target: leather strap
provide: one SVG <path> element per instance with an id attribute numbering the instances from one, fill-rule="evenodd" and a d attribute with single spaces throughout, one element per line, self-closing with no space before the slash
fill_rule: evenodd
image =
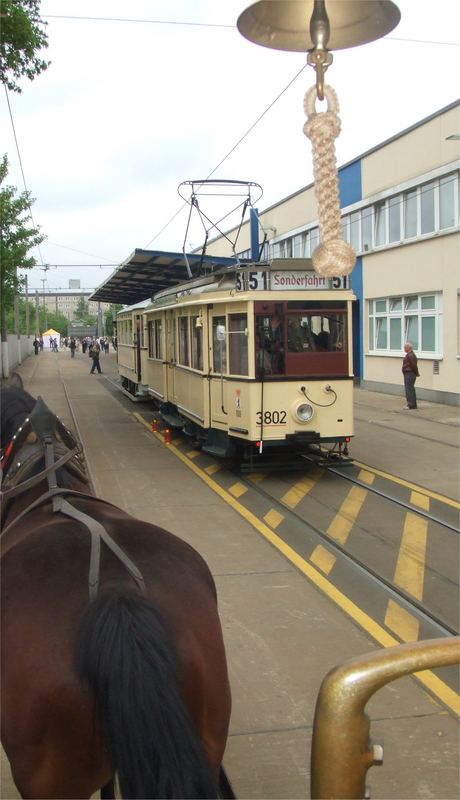
<path id="1" fill-rule="evenodd" d="M 77 447 L 63 455 L 58 461 L 52 463 L 39 473 L 9 489 L 0 492 L 1 503 L 31 488 L 43 480 L 49 473 L 53 472 L 61 467 L 77 453 L 79 448 Z"/>
<path id="2" fill-rule="evenodd" d="M 126 553 L 110 536 L 100 523 L 85 513 L 78 510 L 65 500 L 63 495 L 69 495 L 104 503 L 116 508 L 113 504 L 96 497 L 73 490 L 57 487 L 53 487 L 31 504 L 20 514 L 1 532 L 2 537 L 11 527 L 28 513 L 51 499 L 53 503 L 53 512 L 60 512 L 85 525 L 91 535 L 91 547 L 89 577 L 89 596 L 93 600 L 97 593 L 99 585 L 100 563 L 100 542 L 103 541 L 120 561 L 137 584 L 141 591 L 145 593 L 145 584 L 142 574 Z"/>

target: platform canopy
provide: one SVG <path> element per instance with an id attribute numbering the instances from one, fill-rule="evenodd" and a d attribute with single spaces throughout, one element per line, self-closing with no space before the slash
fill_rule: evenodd
<path id="1" fill-rule="evenodd" d="M 88 300 L 130 305 L 146 299 L 150 298 L 158 292 L 187 281 L 192 277 L 197 277 L 213 270 L 235 265 L 235 258 L 227 258 L 196 254 L 187 255 L 189 266 L 192 276 L 190 276 L 185 257 L 183 253 L 135 249 L 133 253 L 115 270 L 109 278 L 94 291 Z M 248 263 L 246 259 L 240 263 Z"/>

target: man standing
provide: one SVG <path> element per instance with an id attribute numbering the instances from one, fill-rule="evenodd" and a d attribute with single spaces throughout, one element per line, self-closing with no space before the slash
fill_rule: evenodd
<path id="1" fill-rule="evenodd" d="M 92 345 L 90 349 L 90 355 L 92 359 L 93 363 L 90 371 L 90 375 L 94 373 L 95 369 L 97 369 L 98 373 L 101 374 L 101 370 L 99 361 L 100 353 L 100 348 L 97 339 Z"/>
<path id="2" fill-rule="evenodd" d="M 74 337 L 71 337 L 70 339 L 70 343 L 69 345 L 71 354 L 71 358 L 74 358 L 75 354 L 76 346 L 76 341 Z"/>
<path id="3" fill-rule="evenodd" d="M 35 355 L 38 355 L 40 346 L 40 342 L 36 337 L 33 343 L 33 344 Z"/>
<path id="4" fill-rule="evenodd" d="M 410 343 L 406 342 L 404 346 L 405 355 L 403 361 L 402 369 L 407 403 L 404 409 L 412 410 L 417 408 L 417 404 L 415 388 L 415 382 L 419 374 L 417 363 L 417 358 Z"/>

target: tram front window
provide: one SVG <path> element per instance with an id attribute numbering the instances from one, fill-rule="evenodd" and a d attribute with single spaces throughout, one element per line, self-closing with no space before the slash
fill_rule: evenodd
<path id="1" fill-rule="evenodd" d="M 345 348 L 345 315 L 334 313 L 312 314 L 288 314 L 288 349 L 289 353 L 300 352 L 343 352 Z"/>
<path id="2" fill-rule="evenodd" d="M 340 302 L 311 301 L 308 305 L 301 301 L 289 301 L 285 303 L 255 304 L 256 350 L 256 375 L 270 376 L 348 375 L 349 369 L 348 362 L 347 323 L 346 303 Z"/>

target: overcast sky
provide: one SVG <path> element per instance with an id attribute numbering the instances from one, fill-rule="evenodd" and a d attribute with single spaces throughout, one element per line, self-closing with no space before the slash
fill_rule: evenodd
<path id="1" fill-rule="evenodd" d="M 203 225 L 194 216 L 186 237 L 189 210 L 176 192 L 180 182 L 208 177 L 250 181 L 261 184 L 264 194 L 257 204 L 260 211 L 312 181 L 311 143 L 304 136 L 303 95 L 316 78 L 303 53 L 288 53 L 259 47 L 243 38 L 236 28 L 237 17 L 251 3 L 242 0 L 79 0 L 42 0 L 41 12 L 48 25 L 50 68 L 32 82 L 22 81 L 23 92 L 8 95 L 27 187 L 36 199 L 32 216 L 47 238 L 35 254 L 40 265 L 53 265 L 45 272 L 37 267 L 29 273 L 29 287 L 54 289 L 67 288 L 69 279 L 80 278 L 82 288 L 96 288 L 136 248 L 181 251 L 185 236 L 187 250 L 200 245 L 204 237 Z M 336 52 L 326 79 L 338 92 L 343 130 L 336 144 L 339 166 L 457 99 L 460 82 L 460 3 L 456 0 L 398 0 L 402 21 L 386 38 L 357 48 Z M 22 191 L 24 187 L 5 91 L 0 102 L 2 136 L 0 151 L 9 153 L 10 169 L 7 183 Z M 263 117 L 223 163 L 213 171 L 263 113 Z M 220 206 L 213 221 L 224 213 Z"/>

